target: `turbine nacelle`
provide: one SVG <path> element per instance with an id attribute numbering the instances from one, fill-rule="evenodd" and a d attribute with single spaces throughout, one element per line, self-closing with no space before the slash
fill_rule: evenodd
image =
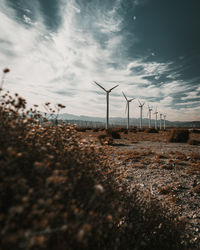
<path id="1" fill-rule="evenodd" d="M 151 108 L 148 104 L 148 109 L 150 113 L 153 109 L 152 108 L 152 106 Z"/>
<path id="2" fill-rule="evenodd" d="M 136 98 L 128 99 L 127 98 L 123 91 L 122 92 L 127 102 L 129 102 L 129 103 L 135 99 Z"/>
<path id="3" fill-rule="evenodd" d="M 143 108 L 143 107 L 145 103 L 144 101 L 143 105 L 140 101 L 141 100 L 138 100 L 139 104 L 139 107 L 142 108 Z"/>
<path id="4" fill-rule="evenodd" d="M 114 89 L 120 85 L 117 85 L 108 90 L 107 90 L 101 85 L 95 81 L 93 82 L 105 91 L 105 92 L 109 93 Z"/>

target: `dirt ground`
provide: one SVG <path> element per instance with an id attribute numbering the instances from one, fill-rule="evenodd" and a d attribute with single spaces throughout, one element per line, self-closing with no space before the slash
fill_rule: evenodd
<path id="1" fill-rule="evenodd" d="M 191 145 L 187 143 L 168 143 L 167 139 L 171 130 L 161 131 L 159 133 L 133 132 L 126 133 L 122 132 L 120 134 L 121 139 L 117 139 L 111 140 L 111 145 L 104 145 L 107 156 L 111 166 L 110 172 L 121 187 L 126 184 L 130 193 L 135 188 L 148 192 L 150 197 L 156 199 L 169 209 L 178 214 L 179 218 L 187 222 L 187 234 L 184 236 L 189 239 L 194 245 L 196 249 L 200 249 L 200 145 Z M 99 135 L 105 133 L 104 131 L 96 132 L 89 130 L 80 134 L 86 139 L 92 138 L 98 147 L 100 144 Z M 190 139 L 194 139 L 200 142 L 200 133 L 190 133 Z"/>

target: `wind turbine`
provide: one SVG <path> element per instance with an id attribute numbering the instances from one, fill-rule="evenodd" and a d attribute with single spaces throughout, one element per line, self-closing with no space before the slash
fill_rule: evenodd
<path id="1" fill-rule="evenodd" d="M 149 128 L 151 128 L 151 115 L 152 109 L 148 104 L 148 110 L 149 124 Z"/>
<path id="2" fill-rule="evenodd" d="M 156 109 L 155 113 L 154 113 L 156 117 L 155 122 L 155 129 L 157 129 L 157 114 L 158 116 L 157 106 Z"/>
<path id="3" fill-rule="evenodd" d="M 144 101 L 143 105 L 138 99 L 138 101 L 140 105 L 139 104 L 140 112 L 140 128 L 142 128 L 142 117 L 143 107 L 145 103 Z"/>
<path id="4" fill-rule="evenodd" d="M 164 131 L 166 128 L 166 114 L 163 115 L 164 121 Z"/>
<path id="5" fill-rule="evenodd" d="M 124 92 L 122 92 L 125 98 L 127 103 L 126 103 L 127 117 L 127 129 L 129 129 L 129 106 L 130 102 L 134 100 L 134 98 L 131 99 L 127 99 L 126 94 L 125 96 Z"/>
<path id="6" fill-rule="evenodd" d="M 162 128 L 162 115 L 164 115 L 160 113 L 160 131 Z"/>
<path id="7" fill-rule="evenodd" d="M 105 88 L 95 81 L 94 82 L 94 83 L 104 90 L 106 93 L 106 100 L 107 104 L 106 119 L 106 129 L 110 128 L 109 127 L 109 93 L 115 88 L 119 86 L 120 85 L 117 85 L 108 90 L 105 89 Z"/>

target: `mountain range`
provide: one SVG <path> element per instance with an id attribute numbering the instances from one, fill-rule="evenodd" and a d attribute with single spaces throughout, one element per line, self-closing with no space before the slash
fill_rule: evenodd
<path id="1" fill-rule="evenodd" d="M 99 117 L 84 116 L 82 115 L 79 116 L 71 114 L 65 113 L 61 114 L 58 117 L 59 120 L 69 121 L 71 123 L 76 123 L 80 125 L 83 124 L 94 125 L 95 123 L 98 124 L 104 124 L 105 122 L 105 118 Z M 166 126 L 171 127 L 191 127 L 200 128 L 200 121 L 170 121 L 166 120 Z M 117 117 L 110 117 L 109 120 L 111 125 L 119 125 L 123 126 L 126 125 L 127 122 L 127 118 Z M 130 118 L 130 125 L 133 126 L 139 126 L 140 122 L 140 118 Z M 143 118 L 143 124 L 144 126 L 148 126 L 149 122 L 148 118 Z M 155 122 L 155 120 L 153 118 L 151 122 L 152 124 L 152 126 Z M 160 123 L 160 122 L 159 118 L 158 121 L 158 127 Z"/>

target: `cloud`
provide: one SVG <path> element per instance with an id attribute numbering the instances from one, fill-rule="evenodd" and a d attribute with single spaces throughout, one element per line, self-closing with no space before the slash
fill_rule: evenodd
<path id="1" fill-rule="evenodd" d="M 42 108 L 42 103 L 49 101 L 53 103 L 61 103 L 67 106 L 66 112 L 81 115 L 105 116 L 105 93 L 92 84 L 94 80 L 101 82 L 108 90 L 118 82 L 121 86 L 115 89 L 111 94 L 110 108 L 112 116 L 120 116 L 124 114 L 124 100 L 121 94 L 122 89 L 130 97 L 140 98 L 146 101 L 152 102 L 154 106 L 159 102 L 160 108 L 169 112 L 168 118 L 174 118 L 173 110 L 168 108 L 168 103 L 173 103 L 174 99 L 173 94 L 188 91 L 184 83 L 175 81 L 173 75 L 171 75 L 168 83 L 161 86 L 156 86 L 150 79 L 151 77 L 158 81 L 162 76 L 172 72 L 172 62 L 155 62 L 154 56 L 151 62 L 145 57 L 135 59 L 127 55 L 126 46 L 126 34 L 120 32 L 123 28 L 123 18 L 119 13 L 121 1 L 114 1 L 114 4 L 106 5 L 97 5 L 100 1 L 93 1 L 91 6 L 88 4 L 83 5 L 74 0 L 60 0 L 59 10 L 58 14 L 61 20 L 58 28 L 51 31 L 45 21 L 44 15 L 39 1 L 34 1 L 34 5 L 30 3 L 26 6 L 21 6 L 24 10 L 26 14 L 21 15 L 21 20 L 16 10 L 9 6 L 5 0 L 2 0 L 0 4 L 1 33 L 0 34 L 0 68 L 9 67 L 11 71 L 6 80 L 5 87 L 26 97 L 30 104 L 38 103 Z M 143 4 L 143 1 L 135 1 L 135 5 Z M 134 115 L 140 114 L 135 111 Z M 179 113 L 180 117 L 183 115 Z"/>
<path id="2" fill-rule="evenodd" d="M 25 23 L 30 24 L 32 24 L 31 18 L 27 17 L 29 16 L 24 15 L 23 16 Z"/>

